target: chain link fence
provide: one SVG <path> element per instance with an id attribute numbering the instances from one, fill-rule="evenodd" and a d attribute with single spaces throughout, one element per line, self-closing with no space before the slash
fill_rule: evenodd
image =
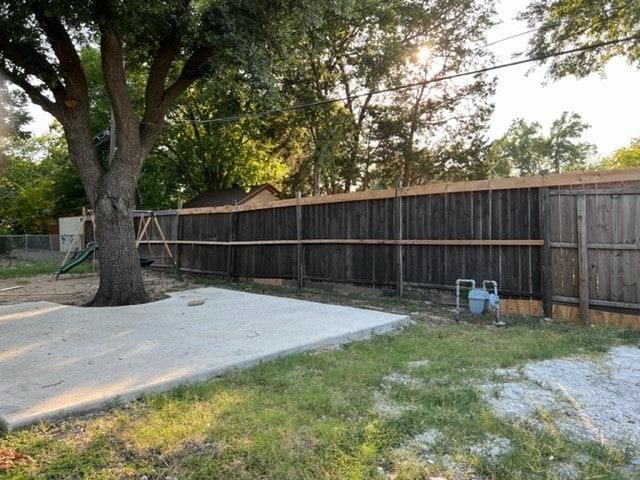
<path id="1" fill-rule="evenodd" d="M 39 261 L 58 261 L 64 258 L 68 251 L 78 248 L 82 248 L 82 235 L 0 235 L 0 258 Z"/>

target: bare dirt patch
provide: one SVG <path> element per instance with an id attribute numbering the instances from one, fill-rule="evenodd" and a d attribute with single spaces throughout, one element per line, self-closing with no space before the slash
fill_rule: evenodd
<path id="1" fill-rule="evenodd" d="M 68 274 L 62 275 L 56 280 L 55 276 L 46 274 L 6 279 L 0 279 L 0 305 L 40 301 L 47 301 L 55 303 L 70 305 L 83 305 L 90 301 L 97 291 L 99 284 L 99 275 L 95 272 L 85 274 Z M 168 293 L 198 287 L 189 280 L 179 280 L 175 275 L 153 270 L 143 270 L 143 277 L 146 289 L 152 300 L 158 300 L 164 298 Z"/>

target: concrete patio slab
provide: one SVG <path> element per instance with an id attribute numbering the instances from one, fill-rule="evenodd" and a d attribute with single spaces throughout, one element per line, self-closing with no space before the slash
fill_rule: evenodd
<path id="1" fill-rule="evenodd" d="M 168 299 L 137 306 L 101 308 L 82 308 L 42 302 L 0 306 L 0 427 L 10 430 L 48 418 L 57 418 L 101 408 L 110 403 L 131 399 L 144 393 L 164 390 L 177 385 L 207 380 L 231 370 L 245 367 L 292 353 L 336 345 L 390 331 L 409 322 L 406 316 L 333 305 L 212 288 L 203 288 L 172 294 Z"/>

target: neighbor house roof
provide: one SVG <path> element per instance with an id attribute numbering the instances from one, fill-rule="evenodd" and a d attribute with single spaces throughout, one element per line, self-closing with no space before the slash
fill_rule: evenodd
<path id="1" fill-rule="evenodd" d="M 234 185 L 231 189 L 219 190 L 208 190 L 199 194 L 195 197 L 183 204 L 182 208 L 197 208 L 214 206 L 237 205 L 252 203 L 260 203 L 272 200 L 278 200 L 280 197 L 280 192 L 269 183 L 251 187 L 248 192 L 238 185 Z"/>

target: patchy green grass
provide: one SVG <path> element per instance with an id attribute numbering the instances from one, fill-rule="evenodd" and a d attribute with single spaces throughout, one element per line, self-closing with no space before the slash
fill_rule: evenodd
<path id="1" fill-rule="evenodd" d="M 41 274 L 52 274 L 62 265 L 58 262 L 29 261 L 19 260 L 12 260 L 11 262 L 5 261 L 0 262 L 0 279 L 17 278 L 21 278 L 26 281 L 25 277 L 28 277 Z M 76 266 L 72 271 L 74 273 L 90 273 L 97 270 L 88 260 Z"/>
<path id="2" fill-rule="evenodd" d="M 630 458 L 623 445 L 612 449 L 596 443 L 572 441 L 550 426 L 542 429 L 527 423 L 498 419 L 483 401 L 478 386 L 486 380 L 492 367 L 517 367 L 531 361 L 581 354 L 597 355 L 620 343 L 640 344 L 639 333 L 601 327 L 584 327 L 568 324 L 541 324 L 536 318 L 508 317 L 509 327 L 502 330 L 478 324 L 451 323 L 452 312 L 413 300 L 297 290 L 216 282 L 216 286 L 234 286 L 249 290 L 410 313 L 417 324 L 398 332 L 346 345 L 340 348 L 293 355 L 201 384 L 181 387 L 87 416 L 54 423 L 46 422 L 14 432 L 0 434 L 0 451 L 3 447 L 26 453 L 32 461 L 0 471 L 0 478 L 34 479 L 47 478 L 110 479 L 114 478 L 183 479 L 423 479 L 427 477 L 506 479 L 526 478 L 541 479 L 559 478 L 560 469 L 570 470 L 575 478 L 621 479 Z M 509 446 L 498 456 L 485 455 L 472 445 L 507 442 Z"/>
<path id="3" fill-rule="evenodd" d="M 52 262 L 37 262 L 17 261 L 16 260 L 9 262 L 2 262 L 0 270 L 0 278 L 4 279 L 11 278 L 27 277 L 44 273 L 49 274 L 59 267 L 59 264 Z"/>

